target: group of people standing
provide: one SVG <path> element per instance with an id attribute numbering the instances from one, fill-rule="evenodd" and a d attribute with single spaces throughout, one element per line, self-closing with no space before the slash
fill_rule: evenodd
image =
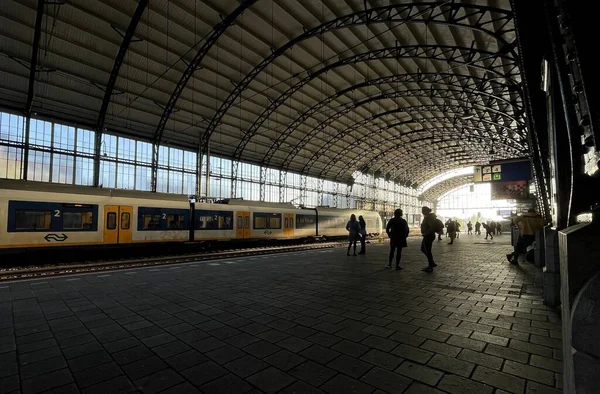
<path id="1" fill-rule="evenodd" d="M 351 247 L 353 247 L 353 256 L 357 256 L 356 249 L 357 245 L 357 241 L 359 241 L 360 239 L 361 249 L 358 254 L 362 255 L 366 254 L 366 223 L 362 215 L 358 217 L 358 221 L 355 214 L 352 214 L 346 226 L 346 229 L 349 233 L 349 243 L 347 251 L 347 255 L 350 256 Z"/>

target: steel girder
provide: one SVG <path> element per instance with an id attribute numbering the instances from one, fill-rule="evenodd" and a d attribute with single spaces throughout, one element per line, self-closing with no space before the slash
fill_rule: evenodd
<path id="1" fill-rule="evenodd" d="M 506 28 L 513 18 L 512 12 L 501 9 L 471 4 L 458 4 L 445 2 L 431 2 L 403 4 L 397 4 L 366 9 L 331 20 L 306 31 L 271 53 L 249 72 L 234 88 L 211 119 L 207 128 L 201 137 L 201 146 L 206 145 L 224 116 L 235 103 L 238 98 L 248 87 L 252 81 L 276 59 L 281 56 L 289 49 L 307 39 L 319 36 L 331 31 L 343 28 L 374 23 L 406 23 L 411 21 L 415 22 L 444 24 L 479 31 L 490 36 L 499 42 L 501 50 L 506 54 L 514 54 L 514 42 L 508 42 L 503 37 L 508 33 L 512 33 L 513 29 Z M 494 23 L 500 23 L 500 31 L 494 28 Z"/>
<path id="2" fill-rule="evenodd" d="M 429 155 L 429 154 L 457 148 L 461 147 L 461 152 L 468 154 L 470 158 L 478 157 L 485 157 L 484 150 L 490 148 L 486 144 L 487 140 L 483 137 L 470 137 L 464 140 L 458 139 L 451 139 L 436 141 L 437 138 L 433 132 L 434 131 L 442 132 L 451 130 L 444 128 L 431 128 L 410 133 L 421 137 L 400 142 L 395 145 L 384 148 L 378 149 L 375 157 L 371 154 L 368 158 L 357 163 L 357 168 L 363 169 L 368 168 L 372 169 L 372 166 L 380 160 L 396 150 L 403 149 L 405 155 L 409 155 L 411 159 L 413 158 L 421 161 L 426 160 L 423 155 Z M 391 164 L 399 158 L 396 155 L 377 167 L 378 172 Z M 333 178 L 339 179 L 346 170 L 347 172 L 347 166 L 343 166 Z M 322 171 L 321 176 L 325 173 L 329 166 L 336 162 L 333 158 L 326 165 Z M 456 144 L 444 146 L 433 145 L 432 141 L 437 143 Z M 417 165 L 416 168 L 423 169 L 423 165 Z M 515 151 L 521 157 L 523 152 Z M 430 133 L 431 135 L 421 136 L 424 133 Z M 415 150 L 422 147 L 426 148 L 419 151 Z M 465 147 L 469 147 L 470 151 L 466 151 Z M 407 133 L 401 137 L 407 137 Z M 512 147 L 508 146 L 505 148 L 509 149 Z M 507 151 L 506 155 L 508 158 L 509 154 Z M 407 168 L 415 167 L 410 165 Z M 410 146 L 411 150 L 406 149 Z M 336 154 L 339 157 L 341 153 Z"/>
<path id="3" fill-rule="evenodd" d="M 240 5 L 220 22 L 216 24 L 210 34 L 206 36 L 203 44 L 194 57 L 188 64 L 167 103 L 164 108 L 163 113 L 155 131 L 153 149 L 152 184 L 152 191 L 156 191 L 156 178 L 158 158 L 158 147 L 162 139 L 162 136 L 168 120 L 173 111 L 178 100 L 195 71 L 197 71 L 203 59 L 221 36 L 245 10 L 258 1 L 256 0 L 241 0 Z"/>
<path id="4" fill-rule="evenodd" d="M 435 185 L 418 196 L 419 199 L 429 201 L 431 202 L 438 201 L 439 197 L 448 192 L 454 189 L 467 184 L 473 183 L 473 175 L 460 175 L 445 180 Z"/>
<path id="5" fill-rule="evenodd" d="M 277 138 L 266 153 L 263 163 L 269 164 L 275 152 L 300 125 L 308 119 L 319 113 L 320 110 L 346 94 L 365 87 L 406 82 L 413 83 L 426 83 L 457 88 L 479 96 L 484 104 L 493 108 L 493 103 L 497 101 L 497 111 L 507 112 L 509 106 L 513 106 L 513 112 L 516 116 L 524 110 L 518 103 L 510 101 L 509 85 L 497 85 L 505 91 L 500 93 L 509 94 L 509 99 L 494 93 L 488 93 L 484 89 L 494 87 L 496 81 L 473 77 L 468 75 L 436 73 L 413 73 L 395 75 L 368 80 L 339 91 L 312 106 L 293 121 L 286 128 Z M 319 123 L 314 129 L 323 129 L 336 119 L 348 113 L 353 108 L 359 104 L 353 103 L 339 105 L 335 110 L 339 111 L 324 121 Z M 484 102 L 484 97 L 489 97 L 488 103 Z M 503 107 L 500 103 L 507 104 Z M 516 101 L 520 101 L 519 95 Z"/>
<path id="6" fill-rule="evenodd" d="M 41 29 L 44 10 L 45 0 L 38 0 L 37 5 L 35 26 L 34 35 L 32 46 L 32 54 L 30 64 L 27 99 L 25 110 L 27 116 L 30 116 L 34 94 L 34 87 L 37 70 L 37 64 L 39 44 L 41 36 Z"/>
<path id="7" fill-rule="evenodd" d="M 41 36 L 41 29 L 44 10 L 45 0 L 38 0 L 37 5 L 35 27 L 32 48 L 32 52 L 30 64 L 28 86 L 27 96 L 25 108 L 26 123 L 25 128 L 25 142 L 23 166 L 23 176 L 26 181 L 28 178 L 29 136 L 29 132 L 31 121 L 31 113 L 33 101 L 35 81 L 37 72 L 37 61 L 38 57 L 39 43 Z"/>
<path id="8" fill-rule="evenodd" d="M 125 58 L 130 43 L 148 3 L 148 0 L 140 0 L 127 29 L 125 33 L 120 47 L 114 62 L 113 67 L 106 86 L 103 99 L 96 124 L 94 168 L 94 178 L 93 183 L 95 187 L 99 186 L 100 152 L 101 150 L 102 136 L 104 129 L 106 114 L 112 95 L 115 84 L 119 74 L 120 68 Z"/>
<path id="9" fill-rule="evenodd" d="M 245 145 L 258 131 L 262 125 L 272 114 L 277 108 L 309 82 L 315 78 L 337 67 L 375 60 L 407 58 L 417 58 L 432 61 L 443 61 L 449 64 L 456 63 L 461 66 L 478 68 L 503 78 L 510 84 L 519 84 L 513 78 L 518 76 L 518 67 L 516 61 L 507 55 L 465 47 L 429 45 L 425 46 L 413 45 L 415 46 L 399 46 L 374 50 L 341 59 L 312 72 L 306 71 L 307 75 L 289 88 L 273 101 L 269 105 L 258 117 L 242 137 L 241 146 Z M 482 66 L 478 66 L 474 64 L 484 60 L 492 60 L 487 68 Z M 508 72 L 502 71 L 506 67 L 510 68 Z"/>
<path id="10" fill-rule="evenodd" d="M 360 128 L 365 126 L 386 115 L 406 112 L 403 107 L 376 114 L 369 118 L 365 118 L 349 127 L 341 130 L 327 141 L 322 147 L 315 151 L 305 166 L 304 169 L 310 168 L 311 162 L 318 157 L 325 151 L 326 151 L 340 138 L 347 135 Z M 434 111 L 445 112 L 442 105 L 424 105 L 415 108 L 421 108 L 421 111 Z M 301 146 L 288 155 L 282 166 L 285 168 L 290 164 L 303 146 Z M 484 123 L 496 125 L 510 130 L 509 126 L 503 125 L 492 120 L 487 120 L 483 118 L 477 118 L 476 120 Z M 446 107 L 456 113 L 465 112 L 466 106 L 447 105 Z M 411 119 L 410 123 L 417 122 L 421 119 Z M 511 116 L 503 114 L 504 116 L 514 120 Z M 489 133 L 490 131 L 484 128 L 482 131 Z M 464 124 L 465 119 L 462 119 L 460 124 Z M 413 112 L 409 106 L 408 111 Z M 466 119 L 467 122 L 470 121 L 474 119 Z"/>
<path id="11" fill-rule="evenodd" d="M 326 141 L 325 145 L 318 150 L 318 154 L 330 148 L 335 142 L 339 138 L 384 116 L 389 115 L 406 112 L 418 112 L 416 109 L 420 108 L 422 111 L 446 113 L 452 111 L 455 116 L 455 122 L 459 122 L 463 123 L 464 120 L 456 117 L 461 113 L 464 113 L 475 108 L 464 105 L 443 105 L 433 104 L 410 107 L 401 107 L 381 113 L 376 114 L 369 118 L 365 118 L 354 124 L 354 125 L 338 131 L 333 137 Z M 517 133 L 520 132 L 522 127 L 515 129 L 506 124 L 517 120 L 506 113 L 494 110 L 488 112 L 488 107 L 485 107 L 486 111 L 483 115 L 488 115 L 490 119 L 486 119 L 480 115 L 474 116 L 473 119 L 493 127 L 509 130 Z M 298 154 L 301 149 L 316 135 L 326 128 L 330 124 L 329 119 L 335 120 L 341 116 L 341 112 L 335 114 L 306 134 L 293 150 L 294 154 Z M 393 94 L 376 96 L 363 101 L 367 104 L 374 101 L 388 98 L 405 97 L 402 92 L 394 92 Z M 410 95 L 410 97 L 420 97 L 431 98 L 430 91 L 422 91 L 414 90 L 415 94 Z M 287 165 L 295 157 L 293 156 L 285 160 L 284 165 Z M 465 104 L 471 104 L 467 101 L 450 99 Z M 501 117 L 506 119 L 504 124 L 498 122 Z M 435 98 L 445 98 L 443 93 Z M 342 112 L 349 112 L 354 106 Z M 494 112 L 496 116 L 491 116 L 489 112 Z M 364 104 L 356 104 L 357 107 Z M 416 122 L 420 119 L 416 117 Z M 489 133 L 491 130 L 485 130 Z"/>
<path id="12" fill-rule="evenodd" d="M 340 159 L 347 149 L 358 147 L 365 141 L 373 138 L 373 134 L 385 129 L 391 128 L 408 123 L 415 123 L 414 120 L 409 122 L 399 122 L 395 124 L 383 127 L 373 133 L 365 135 L 354 141 L 349 145 L 329 159 L 325 166 L 325 169 Z M 456 131 L 453 127 L 429 127 L 418 130 L 398 134 L 396 138 L 401 139 L 413 134 L 431 133 L 431 137 L 427 138 L 434 140 L 436 139 L 435 132 L 442 133 L 442 142 L 449 142 L 443 139 L 443 134 L 446 133 L 450 134 Z M 390 140 L 383 139 L 374 145 L 369 151 L 368 158 L 373 155 L 383 151 L 385 147 L 381 145 Z M 511 151 L 520 155 L 524 154 L 519 148 L 519 144 L 515 142 L 515 146 L 500 142 L 508 152 Z M 463 141 L 479 140 L 483 141 L 490 140 L 483 136 L 471 134 L 466 136 L 459 136 Z M 431 118 L 417 119 L 429 123 L 435 121 L 440 118 L 435 117 Z M 480 131 L 477 127 L 467 125 L 462 128 L 477 132 Z M 315 160 L 309 166 L 304 168 L 309 170 L 314 166 Z M 406 140 L 402 144 L 410 144 L 416 141 Z M 322 170 L 320 176 L 324 175 Z M 491 142 L 497 142 L 492 139 Z M 370 163 L 370 159 L 366 162 Z"/>
<path id="13" fill-rule="evenodd" d="M 445 147 L 434 146 L 429 142 L 435 139 L 435 136 L 426 136 L 407 142 L 400 143 L 383 151 L 376 156 L 362 163 L 362 167 L 371 167 L 375 163 L 396 150 L 407 147 L 407 145 L 418 144 L 418 146 L 430 146 L 431 149 L 422 150 L 420 153 L 441 152 L 448 149 L 461 148 L 461 152 L 468 154 L 470 158 L 477 157 L 488 157 L 481 151 L 490 147 L 485 144 L 485 139 L 481 138 L 471 138 L 468 145 L 472 150 L 467 151 L 464 149 L 464 145 L 458 145 L 462 142 L 459 140 L 447 140 L 441 142 L 454 143 L 457 145 L 449 145 Z M 377 167 L 378 170 L 391 165 L 399 157 L 393 157 L 388 160 Z M 411 163 L 408 167 L 401 167 L 404 168 L 411 168 L 415 166 Z M 506 158 L 512 157 L 506 153 Z M 520 156 L 522 156 L 522 152 L 519 152 Z"/>

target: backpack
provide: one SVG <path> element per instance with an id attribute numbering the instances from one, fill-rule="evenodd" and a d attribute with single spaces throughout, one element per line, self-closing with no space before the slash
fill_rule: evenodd
<path id="1" fill-rule="evenodd" d="M 443 232 L 444 224 L 441 220 L 436 218 L 434 221 L 432 228 L 433 227 L 434 232 L 439 234 Z"/>
<path id="2" fill-rule="evenodd" d="M 456 226 L 454 222 L 450 222 L 447 227 L 447 231 L 449 232 L 453 232 L 456 231 Z"/>

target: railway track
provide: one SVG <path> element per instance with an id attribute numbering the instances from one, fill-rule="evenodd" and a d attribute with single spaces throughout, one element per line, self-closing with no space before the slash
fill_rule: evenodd
<path id="1" fill-rule="evenodd" d="M 344 242 L 326 242 L 311 244 L 303 244 L 287 246 L 270 246 L 240 249 L 234 249 L 215 252 L 209 252 L 168 256 L 152 257 L 84 263 L 77 263 L 58 265 L 52 265 L 19 267 L 0 269 L 0 282 L 68 275 L 92 272 L 99 272 L 173 264 L 189 262 L 198 262 L 210 260 L 219 260 L 240 257 L 301 251 L 331 248 L 347 244 Z"/>

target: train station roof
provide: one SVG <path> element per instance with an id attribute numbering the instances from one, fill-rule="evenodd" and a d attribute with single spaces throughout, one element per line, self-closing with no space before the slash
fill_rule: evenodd
<path id="1" fill-rule="evenodd" d="M 80 2 L 13 0 L 0 2 L 0 105 L 27 113 L 54 117 L 99 130 L 109 130 L 153 141 L 196 150 L 208 146 L 210 153 L 332 180 L 349 181 L 356 170 L 409 184 L 419 184 L 445 170 L 501 159 L 528 156 L 528 151 L 513 13 L 508 0 L 409 2 L 356 0 L 292 1 L 243 0 L 105 0 Z"/>

